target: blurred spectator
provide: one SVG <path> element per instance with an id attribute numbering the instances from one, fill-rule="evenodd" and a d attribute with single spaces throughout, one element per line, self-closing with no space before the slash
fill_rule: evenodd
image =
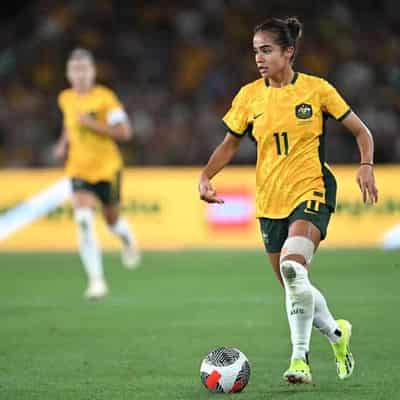
<path id="1" fill-rule="evenodd" d="M 53 165 L 49 149 L 58 136 L 62 123 L 56 100 L 57 93 L 67 85 L 64 76 L 65 60 L 71 49 L 78 46 L 88 47 L 96 54 L 99 80 L 116 88 L 133 121 L 136 139 L 124 150 L 127 163 L 133 165 L 180 165 L 203 164 L 225 133 L 220 121 L 240 85 L 258 78 L 252 55 L 252 27 L 266 17 L 296 15 L 305 23 L 305 30 L 296 70 L 329 78 L 375 133 L 377 162 L 400 162 L 400 138 L 398 134 L 400 105 L 400 62 L 399 19 L 396 0 L 384 0 L 304 2 L 294 5 L 292 1 L 272 0 L 267 3 L 260 0 L 206 0 L 198 3 L 181 0 L 145 0 L 132 2 L 125 0 L 99 0 L 95 2 L 41 0 L 28 3 L 17 17 L 10 15 L 0 28 L 0 165 L 4 167 Z M 358 162 L 354 139 L 337 123 L 329 122 L 328 159 L 337 163 Z M 253 163 L 255 159 L 255 145 L 247 139 L 235 160 L 239 163 Z"/>

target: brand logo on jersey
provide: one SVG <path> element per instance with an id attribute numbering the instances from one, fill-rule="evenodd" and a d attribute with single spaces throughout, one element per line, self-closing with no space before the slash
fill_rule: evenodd
<path id="1" fill-rule="evenodd" d="M 254 120 L 262 116 L 263 114 L 264 113 L 260 113 L 253 116 L 253 118 Z"/>
<path id="2" fill-rule="evenodd" d="M 300 119 L 306 119 L 311 118 L 313 113 L 312 110 L 312 106 L 309 104 L 303 103 L 298 105 L 297 105 L 295 109 L 296 117 Z"/>

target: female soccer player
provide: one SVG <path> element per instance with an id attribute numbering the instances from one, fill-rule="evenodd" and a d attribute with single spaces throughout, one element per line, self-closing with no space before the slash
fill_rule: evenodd
<path id="1" fill-rule="evenodd" d="M 314 254 L 321 240 L 325 238 L 330 217 L 335 208 L 336 190 L 336 179 L 325 161 L 325 143 L 324 120 L 328 115 L 340 121 L 354 136 L 358 145 L 361 159 L 357 179 L 364 201 L 376 202 L 378 197 L 373 170 L 373 139 L 368 129 L 332 86 L 322 79 L 294 71 L 292 67 L 303 27 L 296 18 L 280 19 L 272 18 L 257 26 L 254 31 L 253 44 L 255 59 L 261 78 L 241 88 L 223 119 L 228 131 L 223 142 L 215 149 L 201 175 L 199 185 L 200 199 L 210 203 L 222 203 L 210 181 L 234 156 L 245 133 L 251 132 L 257 144 L 256 191 L 256 207 L 265 246 L 275 273 L 285 290 L 287 312 L 293 349 L 289 368 L 284 374 L 284 379 L 290 383 L 310 383 L 312 379 L 308 359 L 311 331 L 313 325 L 326 335 L 332 345 L 335 356 L 339 378 L 344 379 L 351 375 L 354 367 L 354 360 L 349 348 L 351 325 L 347 320 L 335 320 L 329 310 L 324 297 L 310 282 L 308 271 Z"/>
<path id="2" fill-rule="evenodd" d="M 105 296 L 108 291 L 104 276 L 100 248 L 97 243 L 94 227 L 94 210 L 98 200 L 101 202 L 103 215 L 111 232 L 119 237 L 123 244 L 122 261 L 127 268 L 134 268 L 139 262 L 140 257 L 136 244 L 126 220 L 119 216 L 120 188 L 123 162 L 115 141 L 127 141 L 132 137 L 132 131 L 128 117 L 123 106 L 111 90 L 103 86 L 95 84 L 95 74 L 96 70 L 93 56 L 87 49 L 74 49 L 67 60 L 67 77 L 72 87 L 60 93 L 58 102 L 63 114 L 64 121 L 62 134 L 54 150 L 56 158 L 63 158 L 68 153 L 66 165 L 66 174 L 71 177 L 75 220 L 78 226 L 80 254 L 88 279 L 88 286 L 84 296 L 91 299 L 97 299 Z"/>

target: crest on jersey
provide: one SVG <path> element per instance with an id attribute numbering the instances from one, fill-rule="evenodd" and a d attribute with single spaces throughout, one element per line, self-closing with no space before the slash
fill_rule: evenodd
<path id="1" fill-rule="evenodd" d="M 306 119 L 311 118 L 313 113 L 312 108 L 312 107 L 310 104 L 302 103 L 298 105 L 297 105 L 295 109 L 296 117 L 300 119 Z"/>

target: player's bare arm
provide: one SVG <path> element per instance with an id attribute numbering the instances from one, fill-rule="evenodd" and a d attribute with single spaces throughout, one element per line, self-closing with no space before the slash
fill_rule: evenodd
<path id="1" fill-rule="evenodd" d="M 378 191 L 376 186 L 373 168 L 373 160 L 374 144 L 372 135 L 366 126 L 354 112 L 351 112 L 342 122 L 345 127 L 353 134 L 356 139 L 359 149 L 361 158 L 360 165 L 357 175 L 357 182 L 362 193 L 364 204 L 369 200 L 373 204 L 378 201 Z"/>
<path id="2" fill-rule="evenodd" d="M 65 158 L 67 150 L 68 144 L 68 137 L 67 132 L 65 128 L 64 127 L 57 143 L 56 144 L 53 149 L 53 157 L 58 160 L 61 159 Z"/>
<path id="3" fill-rule="evenodd" d="M 201 200 L 210 203 L 215 203 L 222 204 L 224 200 L 218 198 L 217 194 L 210 181 L 212 178 L 228 164 L 236 153 L 239 147 L 241 139 L 229 133 L 227 133 L 224 140 L 215 150 L 212 154 L 207 164 L 203 170 L 200 178 L 199 187 L 199 192 Z"/>
<path id="4" fill-rule="evenodd" d="M 81 113 L 78 118 L 81 125 L 96 132 L 96 133 L 108 136 L 114 140 L 119 141 L 129 141 L 132 137 L 132 128 L 130 122 L 127 120 L 114 125 L 109 125 L 103 122 L 96 120 L 93 116 L 88 113 Z"/>

